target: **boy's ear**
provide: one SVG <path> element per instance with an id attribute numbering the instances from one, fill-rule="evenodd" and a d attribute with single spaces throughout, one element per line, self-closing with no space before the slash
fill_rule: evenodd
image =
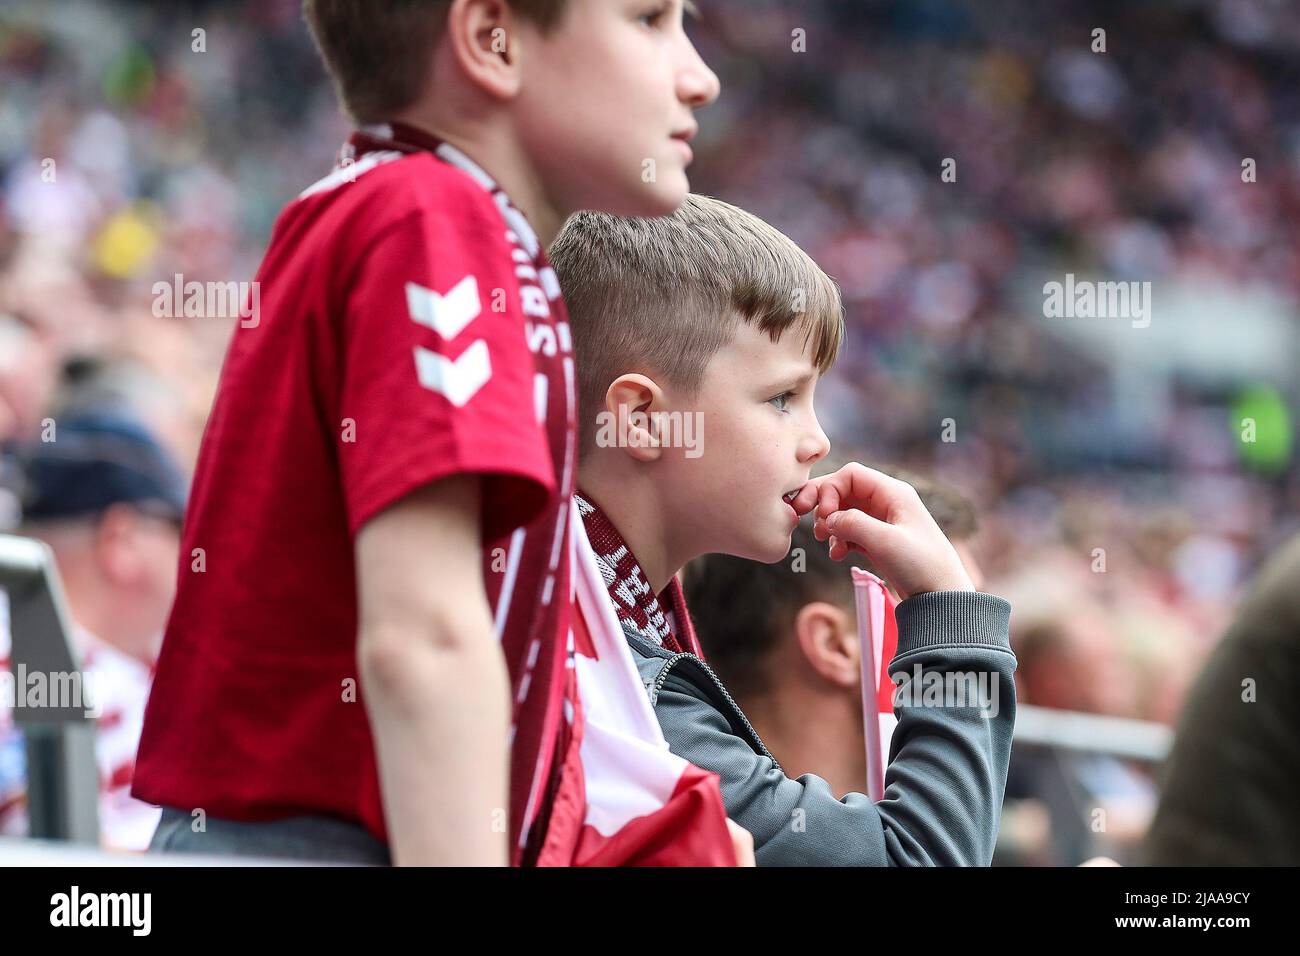
<path id="1" fill-rule="evenodd" d="M 627 373 L 618 378 L 607 388 L 605 413 L 598 436 L 598 445 L 615 445 L 637 460 L 645 462 L 657 460 L 661 454 L 657 429 L 651 412 L 663 404 L 662 391 L 652 379 L 638 373 Z"/>
<path id="2" fill-rule="evenodd" d="M 827 682 L 844 689 L 856 689 L 860 684 L 860 650 L 853 619 L 835 604 L 823 601 L 813 601 L 801 607 L 795 618 L 794 625 L 795 635 L 801 652 L 814 672 Z"/>
<path id="3" fill-rule="evenodd" d="M 130 506 L 116 503 L 105 511 L 94 528 L 94 552 L 101 571 L 116 588 L 135 584 L 140 572 L 140 558 L 137 545 L 140 519 Z"/>
<path id="4" fill-rule="evenodd" d="M 502 99 L 513 98 L 520 90 L 518 18 L 506 0 L 453 0 L 448 13 L 444 40 L 455 61 L 470 81 L 490 95 Z"/>

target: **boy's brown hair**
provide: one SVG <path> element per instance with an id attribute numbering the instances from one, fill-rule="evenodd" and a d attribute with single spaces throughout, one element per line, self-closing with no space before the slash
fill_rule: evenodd
<path id="1" fill-rule="evenodd" d="M 793 241 L 754 215 L 719 200 L 692 193 L 678 211 L 664 218 L 629 218 L 585 211 L 570 218 L 548 252 L 569 309 L 577 361 L 580 453 L 594 443 L 596 416 L 603 408 L 609 383 L 625 372 L 638 371 L 655 376 L 690 395 L 696 394 L 712 356 L 732 339 L 741 321 L 755 325 L 775 342 L 791 327 L 802 329 L 818 370 L 824 374 L 836 359 L 845 331 L 839 288 Z"/>
<path id="2" fill-rule="evenodd" d="M 452 0 L 303 0 L 303 12 L 314 40 L 348 115 L 361 124 L 386 121 L 415 102 L 425 83 L 431 51 L 440 40 Z M 508 0 L 512 10 L 546 30 L 558 24 L 569 0 Z"/>

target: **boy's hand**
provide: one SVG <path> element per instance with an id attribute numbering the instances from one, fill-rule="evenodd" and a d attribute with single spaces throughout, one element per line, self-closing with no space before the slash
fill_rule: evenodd
<path id="1" fill-rule="evenodd" d="M 729 818 L 726 821 L 732 841 L 738 867 L 756 867 L 755 853 L 752 835 L 748 831 Z"/>
<path id="2" fill-rule="evenodd" d="M 823 541 L 829 538 L 831 559 L 840 561 L 852 550 L 864 552 L 903 599 L 930 591 L 975 590 L 957 553 L 933 519 L 910 484 L 858 463 L 850 463 L 832 474 L 808 481 L 791 504 L 800 516 L 816 509 L 814 536 Z"/>

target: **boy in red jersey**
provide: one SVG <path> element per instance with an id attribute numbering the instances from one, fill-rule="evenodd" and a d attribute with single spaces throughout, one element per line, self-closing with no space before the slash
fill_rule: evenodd
<path id="1" fill-rule="evenodd" d="M 306 0 L 306 15 L 345 106 L 359 125 L 336 170 L 283 210 L 256 280 L 258 312 L 235 332 L 203 443 L 185 527 L 178 589 L 142 734 L 133 793 L 165 808 L 154 846 L 159 849 L 436 864 L 530 862 L 540 847 L 557 778 L 569 603 L 568 528 L 575 455 L 572 350 L 560 289 L 543 250 L 568 214 L 584 207 L 645 216 L 668 213 L 685 199 L 694 110 L 716 98 L 719 85 L 682 30 L 682 0 Z"/>

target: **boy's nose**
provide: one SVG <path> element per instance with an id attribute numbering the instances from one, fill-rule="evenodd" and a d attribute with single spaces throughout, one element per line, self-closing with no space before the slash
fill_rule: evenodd
<path id="1" fill-rule="evenodd" d="M 720 80 L 702 59 L 692 43 L 686 39 L 686 59 L 678 75 L 678 95 L 680 100 L 692 108 L 700 108 L 716 100 L 720 92 Z"/>
<path id="2" fill-rule="evenodd" d="M 815 418 L 813 422 L 814 431 L 804 442 L 801 448 L 801 461 L 811 465 L 823 459 L 830 453 L 830 440 Z"/>

